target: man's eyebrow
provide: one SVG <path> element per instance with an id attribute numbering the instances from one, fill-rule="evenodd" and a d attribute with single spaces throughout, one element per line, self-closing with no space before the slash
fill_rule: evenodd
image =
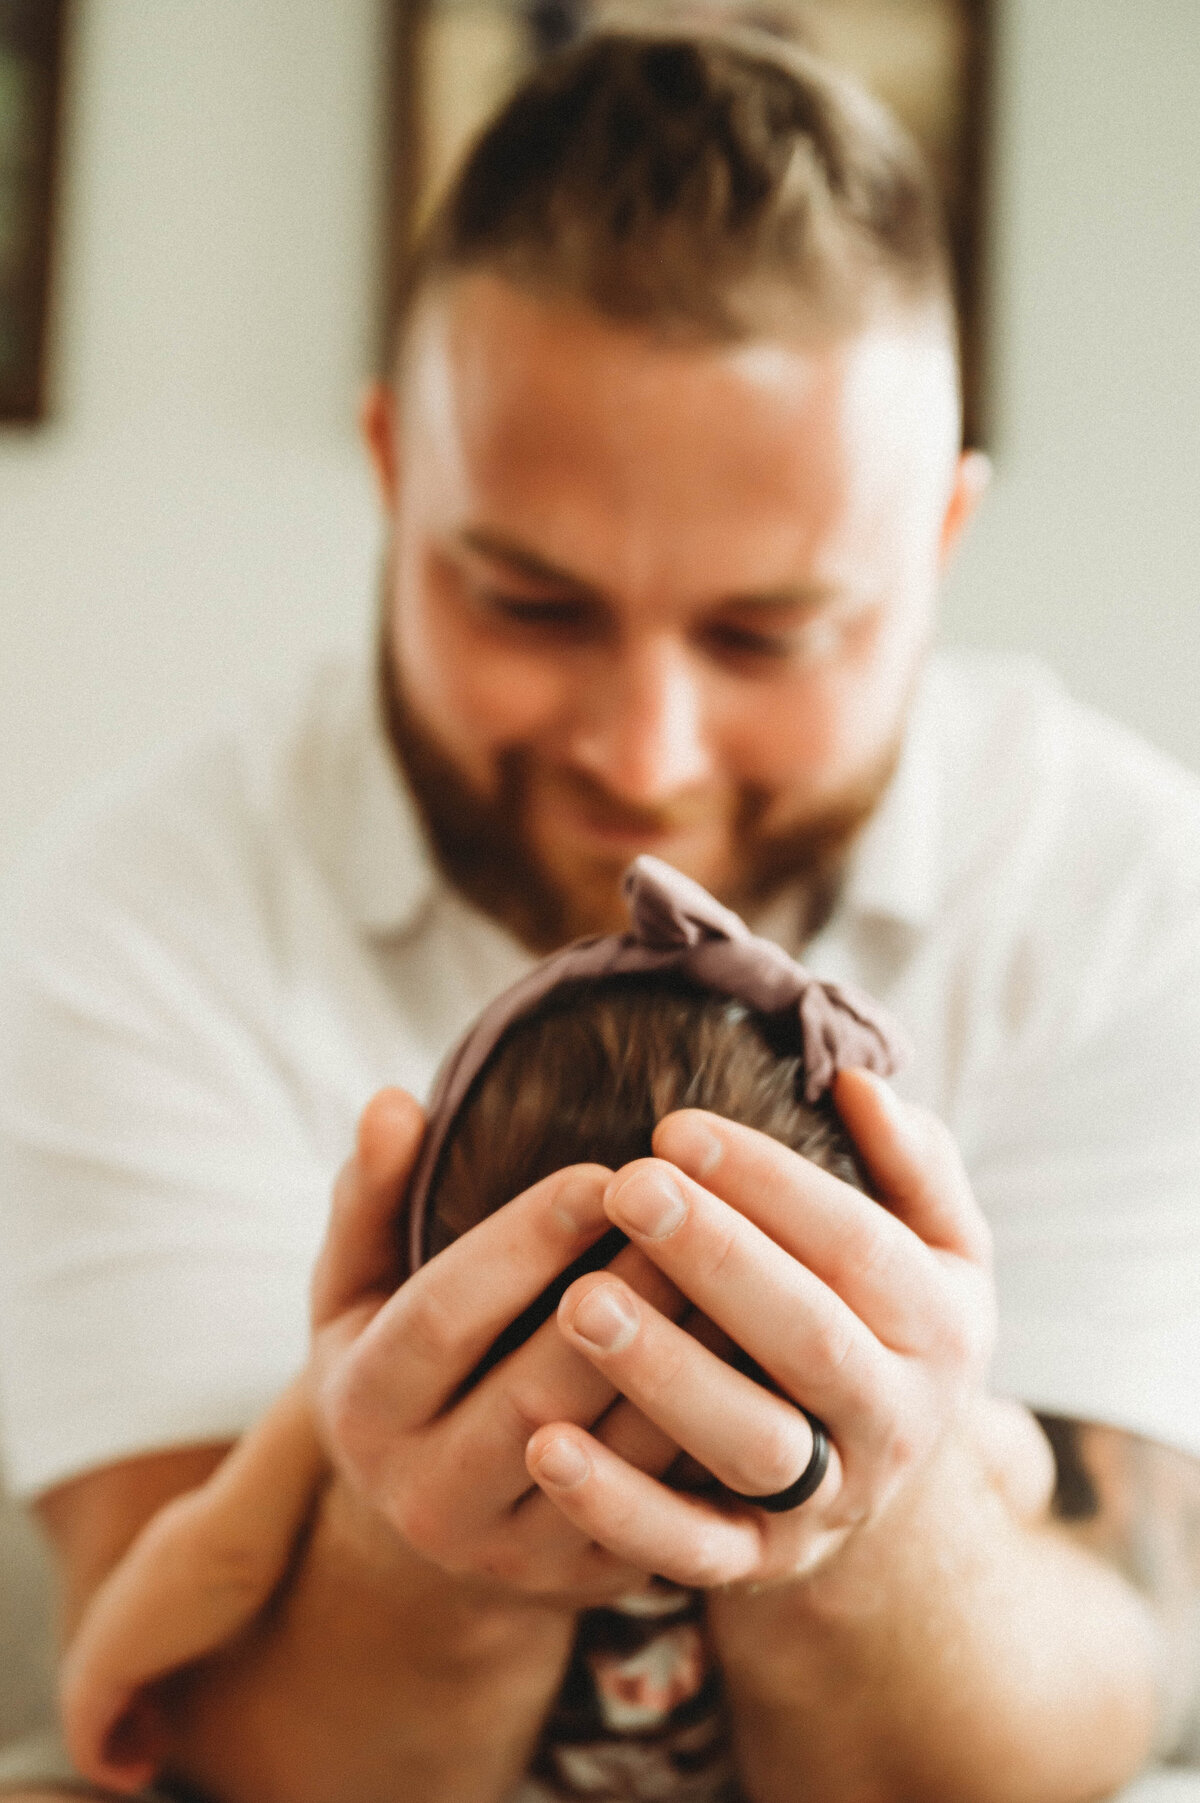
<path id="1" fill-rule="evenodd" d="M 603 599 L 603 593 L 597 585 L 542 557 L 517 541 L 483 527 L 465 527 L 455 535 L 455 542 L 463 548 L 528 579 L 568 589 L 584 597 Z M 707 606 L 712 611 L 751 612 L 769 614 L 816 610 L 838 597 L 839 590 L 831 583 L 789 584 L 775 589 L 714 596 Z"/>
<path id="2" fill-rule="evenodd" d="M 740 611 L 782 614 L 802 610 L 815 610 L 839 598 L 841 590 L 830 584 L 814 583 L 785 586 L 775 590 L 730 594 L 719 598 L 715 605 L 733 611 Z"/>
<path id="3" fill-rule="evenodd" d="M 529 579 L 568 588 L 584 595 L 595 595 L 599 593 L 595 585 L 549 561 L 516 542 L 482 528 L 467 527 L 455 536 L 462 547 Z"/>

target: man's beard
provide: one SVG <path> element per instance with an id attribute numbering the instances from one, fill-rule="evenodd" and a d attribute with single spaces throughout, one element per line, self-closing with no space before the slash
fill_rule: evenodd
<path id="1" fill-rule="evenodd" d="M 468 901 L 503 926 L 530 950 L 544 954 L 576 937 L 609 931 L 623 914 L 619 901 L 619 872 L 574 893 L 547 871 L 531 841 L 529 799 L 534 761 L 527 747 L 515 747 L 498 755 L 495 793 L 483 794 L 473 787 L 416 713 L 405 691 L 386 623 L 380 631 L 378 674 L 381 710 L 389 742 L 417 806 L 434 858 L 444 876 Z M 718 886 L 718 899 L 741 914 L 751 916 L 785 889 L 796 888 L 799 941 L 813 937 L 835 906 L 849 850 L 892 780 L 902 744 L 902 725 L 877 761 L 830 804 L 794 825 L 770 831 L 763 823 L 774 799 L 767 791 L 747 786 L 740 791 L 732 833 L 730 880 Z"/>

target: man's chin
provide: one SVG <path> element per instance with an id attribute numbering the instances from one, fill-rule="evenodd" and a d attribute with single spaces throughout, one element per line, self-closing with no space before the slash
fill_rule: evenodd
<path id="1" fill-rule="evenodd" d="M 658 857 L 720 895 L 729 889 L 729 851 L 719 852 L 693 835 L 669 834 L 628 838 L 619 843 L 599 846 L 571 833 L 556 835 L 542 822 L 531 823 L 526 839 L 530 856 L 537 865 L 545 885 L 561 897 L 564 919 L 573 937 L 623 931 L 628 923 L 623 897 L 623 877 L 636 856 L 648 854 Z"/>
<path id="2" fill-rule="evenodd" d="M 564 938 L 569 939 L 624 931 L 629 923 L 622 895 L 622 880 L 632 856 L 614 860 L 564 860 L 560 855 L 541 859 L 534 850 L 542 884 L 559 898 L 559 917 Z"/>

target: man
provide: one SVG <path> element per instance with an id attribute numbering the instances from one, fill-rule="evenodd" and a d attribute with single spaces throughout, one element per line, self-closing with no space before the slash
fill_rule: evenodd
<path id="1" fill-rule="evenodd" d="M 326 679 L 298 717 L 231 731 L 74 835 L 29 882 L 5 976 L 4 1375 L 9 1464 L 57 1543 L 72 1613 L 163 1501 L 202 1477 L 303 1358 L 302 1284 L 323 1230 L 324 1185 L 363 1097 L 393 1079 L 420 1094 L 446 1044 L 539 947 L 614 923 L 621 868 L 651 850 L 720 892 L 829 976 L 857 976 L 907 1019 L 919 1049 L 904 1103 L 864 1077 L 844 1078 L 838 1101 L 890 1208 L 857 1234 L 802 1162 L 727 1124 L 679 1116 L 659 1129 L 656 1163 L 548 1179 L 396 1289 L 392 1221 L 421 1130 L 413 1101 L 388 1090 L 365 1113 L 314 1282 L 314 1394 L 333 1472 L 277 1606 L 173 1696 L 166 1759 L 181 1788 L 219 1798 L 496 1803 L 514 1794 L 562 1678 L 578 1610 L 662 1574 L 702 1588 L 745 1799 L 1080 1799 L 1103 1795 L 1186 1736 L 1200 1340 L 1200 803 L 1193 785 L 1025 669 L 926 661 L 938 576 L 982 488 L 979 460 L 961 456 L 948 273 L 925 180 L 907 144 L 867 100 L 803 57 L 751 36 L 599 37 L 531 80 L 478 145 L 423 241 L 400 340 L 397 383 L 370 396 L 364 423 L 391 529 L 381 665 L 387 748 L 355 686 Z M 655 1481 L 679 1445 L 750 1494 L 787 1488 L 813 1446 L 802 1412 L 780 1442 L 749 1436 L 698 1347 L 671 1337 L 685 1296 L 730 1328 L 769 1321 L 791 1397 L 829 1424 L 831 1472 L 799 1510 L 718 1512 Z M 498 1332 L 608 1218 L 631 1232 L 599 1320 L 574 1302 L 466 1397 L 460 1383 Z M 988 1400 L 997 1293 L 996 1388 L 1056 1418 L 1057 1509 L 1031 1417 Z M 987 1217 L 948 1135 L 915 1101 L 950 1120 Z M 804 1256 L 779 1248 L 780 1210 Z"/>

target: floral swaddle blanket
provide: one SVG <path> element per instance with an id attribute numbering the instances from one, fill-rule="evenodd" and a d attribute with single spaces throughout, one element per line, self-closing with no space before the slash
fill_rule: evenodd
<path id="1" fill-rule="evenodd" d="M 544 1729 L 527 1781 L 516 1803 L 561 1803 L 585 1799 L 592 1803 L 738 1803 L 719 1676 L 708 1649 L 703 1593 L 682 1590 L 658 1580 L 650 1591 L 581 1614 L 573 1653 L 560 1695 Z"/>

